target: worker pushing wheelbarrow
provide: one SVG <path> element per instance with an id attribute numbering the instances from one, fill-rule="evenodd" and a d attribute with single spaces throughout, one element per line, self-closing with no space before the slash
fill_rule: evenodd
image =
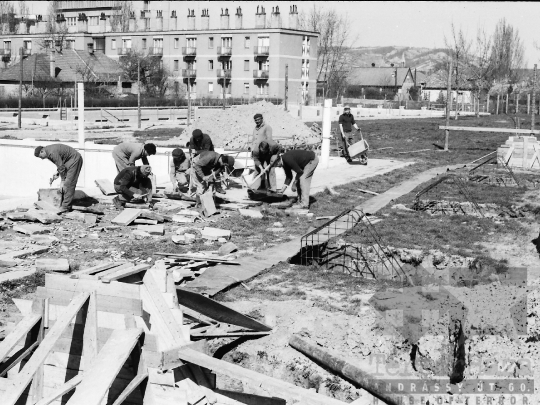
<path id="1" fill-rule="evenodd" d="M 339 125 L 341 137 L 342 149 L 342 156 L 346 158 L 347 162 L 351 163 L 353 159 L 358 159 L 360 164 L 367 165 L 368 158 L 367 153 L 369 149 L 369 145 L 364 139 L 361 130 L 357 125 L 350 111 L 350 107 L 345 107 L 344 112 L 339 118 Z M 356 134 L 352 132 L 353 126 L 356 130 Z M 359 134 L 360 139 L 357 138 Z"/>

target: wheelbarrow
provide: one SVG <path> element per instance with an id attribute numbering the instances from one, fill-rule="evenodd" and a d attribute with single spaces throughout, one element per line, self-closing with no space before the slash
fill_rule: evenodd
<path id="1" fill-rule="evenodd" d="M 348 154 L 350 159 L 358 159 L 360 164 L 367 165 L 368 159 L 367 153 L 369 150 L 369 145 L 363 137 L 362 133 L 359 129 L 361 140 L 353 144 L 349 144 L 347 139 L 345 139 L 345 143 L 347 146 Z"/>

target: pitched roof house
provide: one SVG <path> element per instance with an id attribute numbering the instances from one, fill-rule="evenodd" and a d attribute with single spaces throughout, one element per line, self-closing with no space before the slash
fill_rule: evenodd
<path id="1" fill-rule="evenodd" d="M 348 79 L 349 85 L 354 85 L 363 87 L 396 88 L 408 88 L 416 85 L 416 78 L 410 68 L 406 67 L 358 67 L 353 69 L 349 72 Z"/>

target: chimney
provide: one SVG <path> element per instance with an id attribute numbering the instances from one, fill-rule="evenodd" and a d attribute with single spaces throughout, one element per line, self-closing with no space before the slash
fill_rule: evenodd
<path id="1" fill-rule="evenodd" d="M 132 12 L 130 14 L 128 25 L 129 23 L 128 28 L 131 33 L 132 32 L 136 31 L 136 23 L 135 14 L 136 13 Z"/>
<path id="2" fill-rule="evenodd" d="M 106 32 L 106 20 L 105 13 L 101 13 L 99 22 L 100 32 L 102 32 L 102 33 Z"/>
<path id="3" fill-rule="evenodd" d="M 292 29 L 298 29 L 298 16 L 297 7 L 296 5 L 292 5 L 291 7 L 290 5 L 289 20 L 289 28 Z"/>
<path id="4" fill-rule="evenodd" d="M 265 10 L 263 6 L 257 6 L 255 25 L 256 28 L 266 28 L 266 15 Z"/>
<path id="5" fill-rule="evenodd" d="M 55 78 L 55 51 L 54 46 L 50 51 L 50 74 L 51 78 Z"/>
<path id="6" fill-rule="evenodd" d="M 178 29 L 177 24 L 177 17 L 176 10 L 172 10 L 171 15 L 170 21 L 170 25 L 169 29 L 172 30 L 176 30 Z"/>
<path id="7" fill-rule="evenodd" d="M 194 9 L 188 9 L 187 24 L 187 29 L 190 30 L 195 30 L 196 25 L 195 24 L 195 18 Z"/>
<path id="8" fill-rule="evenodd" d="M 236 29 L 242 29 L 243 27 L 243 17 L 241 7 L 238 7 L 236 11 L 235 26 Z"/>
<path id="9" fill-rule="evenodd" d="M 225 9 L 225 13 L 223 12 L 223 8 L 221 9 L 220 24 L 220 29 L 229 29 L 230 27 L 230 17 L 228 12 L 228 8 Z"/>
<path id="10" fill-rule="evenodd" d="M 204 30 L 209 30 L 209 25 L 210 27 L 209 21 L 210 23 L 209 11 L 208 9 L 204 9 L 202 10 L 201 21 L 201 29 Z"/>
<path id="11" fill-rule="evenodd" d="M 279 10 L 279 6 L 276 6 L 274 10 L 274 8 L 272 8 L 271 21 L 271 27 L 274 28 L 280 28 L 282 27 L 282 23 L 281 16 Z"/>
<path id="12" fill-rule="evenodd" d="M 88 21 L 87 17 L 85 13 L 79 13 L 77 25 L 78 32 L 88 32 Z"/>

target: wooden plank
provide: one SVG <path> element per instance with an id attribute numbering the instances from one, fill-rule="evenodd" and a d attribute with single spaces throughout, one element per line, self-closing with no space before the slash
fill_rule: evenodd
<path id="1" fill-rule="evenodd" d="M 513 129 L 511 128 L 494 128 L 472 127 L 446 126 L 439 126 L 439 129 L 444 130 L 466 131 L 477 132 L 490 132 L 501 133 L 524 134 L 531 134 L 540 135 L 540 130 Z"/>
<path id="2" fill-rule="evenodd" d="M 85 377 L 71 398 L 66 405 L 99 405 L 112 385 L 119 372 L 134 348 L 138 342 L 139 338 L 143 332 L 142 329 L 130 329 L 126 330 L 115 330 L 108 341 L 100 352 L 91 368 L 85 372 Z"/>
<path id="3" fill-rule="evenodd" d="M 28 333 L 42 318 L 41 314 L 33 314 L 26 317 L 19 322 L 14 329 L 0 344 L 0 364 L 4 361 L 19 341 L 21 341 Z"/>
<path id="4" fill-rule="evenodd" d="M 32 356 L 17 376 L 13 383 L 13 389 L 7 393 L 7 398 L 4 398 L 2 405 L 15 405 L 28 386 L 31 382 L 37 370 L 43 363 L 63 331 L 68 325 L 88 299 L 90 295 L 87 293 L 80 293 L 74 298 L 61 318 L 56 322 Z"/>
<path id="5" fill-rule="evenodd" d="M 117 267 L 123 264 L 123 262 L 110 262 L 112 263 L 107 263 L 98 265 L 93 267 L 75 272 L 70 275 L 70 278 L 77 278 L 81 275 L 91 275 L 110 269 Z"/>
<path id="6" fill-rule="evenodd" d="M 147 372 L 137 375 L 128 385 L 124 390 L 118 397 L 114 402 L 113 405 L 119 405 L 123 404 L 126 399 L 130 396 L 133 391 L 142 385 L 147 384 L 148 380 L 148 374 Z"/>
<path id="7" fill-rule="evenodd" d="M 233 265 L 240 264 L 233 259 L 229 259 L 216 257 L 200 256 L 191 255 L 160 252 L 156 252 L 155 255 L 174 257 L 187 260 L 188 261 L 194 260 L 195 261 L 206 261 L 216 263 L 231 264 L 235 264 Z"/>
<path id="8" fill-rule="evenodd" d="M 83 342 L 84 368 L 88 368 L 98 356 L 98 335 L 97 302 L 97 295 L 95 291 L 91 293 L 88 303 L 86 317 L 84 324 Z"/>
<path id="9" fill-rule="evenodd" d="M 152 267 L 152 265 L 146 264 L 139 264 L 139 265 L 117 270 L 113 273 L 109 274 L 106 276 L 101 278 L 101 281 L 105 283 L 109 283 L 112 281 L 118 280 L 143 271 L 147 270 Z"/>
<path id="10" fill-rule="evenodd" d="M 504 161 L 507 165 L 514 151 L 514 146 L 511 146 L 505 155 L 503 159 Z"/>
<path id="11" fill-rule="evenodd" d="M 58 388 L 55 389 L 53 393 L 48 395 L 44 398 L 36 403 L 35 405 L 48 405 L 64 395 L 69 392 L 76 388 L 81 382 L 84 374 L 78 374 L 67 382 L 62 385 Z"/>
<path id="12" fill-rule="evenodd" d="M 134 264 L 130 262 L 125 262 L 119 266 L 102 272 L 95 277 L 99 280 L 110 275 L 111 274 L 113 274 L 118 271 L 134 267 Z"/>
<path id="13" fill-rule="evenodd" d="M 95 180 L 95 183 L 104 195 L 112 195 L 117 194 L 116 190 L 114 188 L 113 184 L 107 179 L 97 179 L 99 180 Z"/>
<path id="14" fill-rule="evenodd" d="M 98 280 L 82 280 L 72 279 L 62 275 L 50 274 L 45 274 L 45 287 L 55 289 L 69 291 L 86 292 L 99 291 L 99 295 L 105 295 L 125 298 L 140 299 L 140 287 L 141 286 L 117 282 L 112 282 L 106 285 Z"/>
<path id="15" fill-rule="evenodd" d="M 140 209 L 134 208 L 125 208 L 119 215 L 112 220 L 110 221 L 113 223 L 126 226 L 130 224 L 132 222 L 140 215 L 141 211 Z"/>

